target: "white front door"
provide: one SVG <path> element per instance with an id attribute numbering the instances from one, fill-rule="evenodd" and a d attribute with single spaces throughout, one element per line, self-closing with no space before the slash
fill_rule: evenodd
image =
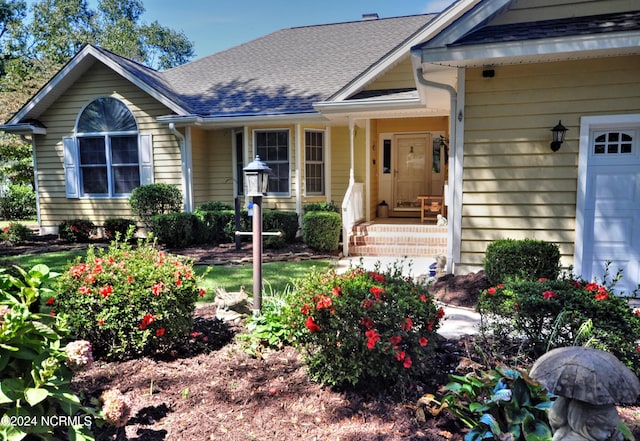
<path id="1" fill-rule="evenodd" d="M 607 262 L 611 262 L 609 270 L 612 277 L 620 268 L 623 272 L 623 277 L 616 287 L 616 292 L 630 294 L 640 283 L 640 121 L 634 124 L 627 116 L 617 122 L 609 117 L 600 120 L 595 117 L 583 118 L 587 124 L 582 126 L 581 157 L 580 178 L 581 182 L 578 193 L 578 223 L 582 219 L 582 237 L 576 237 L 583 243 L 576 243 L 576 269 L 585 279 L 602 281 Z"/>
<path id="2" fill-rule="evenodd" d="M 426 134 L 418 135 L 396 135 L 395 162 L 394 160 L 395 168 L 394 172 L 395 176 L 393 201 L 393 208 L 395 211 L 416 210 L 419 205 L 418 196 L 429 194 L 427 172 L 431 166 L 431 157 L 429 149 L 430 145 L 430 135 Z"/>

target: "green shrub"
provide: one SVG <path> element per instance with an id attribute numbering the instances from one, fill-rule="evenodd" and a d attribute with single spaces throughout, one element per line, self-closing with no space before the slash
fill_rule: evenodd
<path id="1" fill-rule="evenodd" d="M 133 249 L 126 238 L 121 242 L 113 241 L 107 249 L 95 250 L 90 246 L 85 259 L 78 258 L 59 278 L 57 288 L 59 293 L 55 301 L 58 312 L 67 314 L 73 336 L 91 341 L 96 355 L 116 359 L 123 359 L 165 352 L 174 347 L 191 330 L 196 299 L 205 292 L 198 287 L 201 279 L 194 274 L 191 260 L 159 251 L 152 242 L 139 240 L 137 246 Z"/>
<path id="2" fill-rule="evenodd" d="M 71 368 L 78 369 L 92 361 L 90 345 L 86 342 L 71 342 L 65 346 L 63 339 L 69 334 L 64 319 L 54 313 L 36 313 L 32 311 L 42 295 L 49 296 L 51 291 L 44 287 L 53 276 L 45 265 L 38 265 L 27 271 L 17 267 L 16 276 L 9 275 L 0 270 L 0 355 L 0 439 L 18 440 L 30 434 L 36 439 L 70 439 L 93 440 L 90 429 L 98 413 L 94 410 L 83 406 L 79 398 L 70 388 L 73 373 Z M 78 424 L 58 427 L 47 426 L 44 420 L 55 416 L 73 417 Z M 57 307 L 50 298 L 46 304 Z"/>
<path id="3" fill-rule="evenodd" d="M 526 239 L 521 240 L 503 239 L 492 242 L 488 245 L 483 263 L 485 273 L 491 284 L 503 283 L 507 278 L 514 277 L 532 280 L 536 280 L 540 278 L 556 279 L 560 271 L 560 254 L 558 245 L 538 240 Z"/>
<path id="4" fill-rule="evenodd" d="M 319 251 L 336 251 L 339 246 L 341 227 L 341 218 L 339 214 L 332 212 L 313 211 L 307 213 L 303 216 L 302 229 L 303 241 L 313 249 Z"/>
<path id="5" fill-rule="evenodd" d="M 318 202 L 306 204 L 303 208 L 305 214 L 309 212 L 316 211 L 329 212 L 340 213 L 341 211 L 340 207 L 336 205 L 332 202 Z"/>
<path id="6" fill-rule="evenodd" d="M 104 221 L 104 229 L 105 239 L 112 240 L 116 238 L 118 232 L 122 238 L 126 236 L 130 228 L 132 228 L 131 235 L 132 237 L 137 229 L 135 220 L 124 218 L 109 218 Z"/>
<path id="7" fill-rule="evenodd" d="M 23 242 L 29 239 L 33 236 L 33 231 L 27 226 L 21 223 L 15 222 L 11 222 L 6 226 L 2 230 L 1 239 L 16 244 Z"/>
<path id="8" fill-rule="evenodd" d="M 296 212 L 288 211 L 267 210 L 263 212 L 263 232 L 279 232 L 283 233 L 282 236 L 265 236 L 263 244 L 267 248 L 281 248 L 287 243 L 291 243 L 295 242 L 298 229 L 298 217 Z"/>
<path id="9" fill-rule="evenodd" d="M 152 221 L 151 230 L 158 239 L 158 241 L 170 247 L 182 248 L 206 240 L 206 234 L 204 226 L 195 214 L 191 213 L 172 213 L 168 214 L 155 215 Z"/>
<path id="10" fill-rule="evenodd" d="M 132 210 L 142 221 L 147 227 L 151 227 L 154 216 L 160 214 L 177 213 L 182 211 L 183 207 L 183 201 L 180 189 L 174 185 L 158 183 L 156 184 L 143 185 L 134 189 L 129 199 Z"/>
<path id="11" fill-rule="evenodd" d="M 36 196 L 34 191 L 30 186 L 18 184 L 9 185 L 6 192 L 0 199 L 0 217 L 6 220 L 20 220 L 33 218 L 36 214 Z"/>
<path id="12" fill-rule="evenodd" d="M 546 411 L 553 403 L 544 387 L 530 378 L 526 372 L 502 367 L 498 367 L 494 370 L 478 373 L 470 373 L 464 376 L 450 375 L 451 382 L 440 390 L 445 393 L 439 402 L 430 394 L 420 399 L 419 404 L 425 405 L 432 414 L 436 415 L 443 409 L 454 414 L 459 420 L 471 430 L 464 437 L 464 441 L 480 441 L 488 439 L 522 441 L 551 441 L 552 435 Z"/>
<path id="13" fill-rule="evenodd" d="M 640 374 L 640 355 L 638 343 L 640 339 L 640 315 L 631 310 L 627 300 L 614 294 L 610 289 L 596 283 L 566 278 L 557 280 L 509 280 L 481 293 L 477 307 L 481 315 L 484 330 L 496 343 L 496 352 L 505 353 L 516 344 L 525 355 L 535 359 L 552 348 L 580 344 L 585 344 L 611 352 L 633 370 Z"/>
<path id="14" fill-rule="evenodd" d="M 229 243 L 235 241 L 235 211 L 231 210 L 209 211 L 205 211 L 198 209 L 195 213 L 202 225 L 207 242 L 220 243 Z M 241 231 L 250 231 L 250 225 L 246 211 L 241 213 Z"/>
<path id="15" fill-rule="evenodd" d="M 73 242 L 88 242 L 91 234 L 95 234 L 95 230 L 96 226 L 90 220 L 82 219 L 72 219 L 68 220 L 63 220 L 59 225 L 59 238 Z"/>
<path id="16" fill-rule="evenodd" d="M 224 202 L 218 201 L 209 201 L 200 205 L 196 208 L 196 212 L 199 211 L 205 212 L 210 211 L 217 211 L 234 210 L 233 206 Z"/>
<path id="17" fill-rule="evenodd" d="M 332 385 L 351 385 L 375 383 L 397 386 L 402 389 L 418 379 L 427 377 L 432 370 L 437 328 L 444 311 L 436 306 L 424 285 L 418 285 L 402 275 L 401 269 L 394 266 L 381 273 L 378 268 L 370 273 L 361 267 L 353 268 L 341 275 L 313 272 L 299 281 L 291 310 L 295 313 L 291 320 L 301 342 L 309 352 L 306 362 L 311 376 L 319 382 Z"/>

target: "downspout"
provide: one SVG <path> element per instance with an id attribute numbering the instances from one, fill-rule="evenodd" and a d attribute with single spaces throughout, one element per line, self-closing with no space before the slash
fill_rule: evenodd
<path id="1" fill-rule="evenodd" d="M 302 225 L 302 214 L 303 209 L 302 204 L 303 200 L 301 176 L 302 176 L 301 169 L 302 165 L 303 145 L 302 147 L 303 139 L 302 128 L 300 124 L 295 124 L 295 148 L 296 152 L 295 169 L 295 176 L 296 182 L 295 186 L 296 198 L 296 210 L 298 217 L 298 227 L 301 232 Z"/>
<path id="2" fill-rule="evenodd" d="M 169 128 L 176 138 L 178 139 L 180 147 L 182 171 L 182 187 L 184 195 L 184 208 L 185 212 L 193 212 L 193 203 L 191 183 L 191 163 L 189 159 L 189 155 L 187 153 L 186 137 L 180 132 L 176 128 L 174 123 L 169 123 Z"/>
<path id="3" fill-rule="evenodd" d="M 34 190 L 36 197 L 36 209 L 37 223 L 39 227 L 41 236 L 43 234 L 41 222 L 40 201 L 39 191 L 38 172 L 38 168 L 36 156 L 36 147 L 33 133 L 30 140 L 23 134 L 20 135 L 21 140 L 25 143 L 30 143 L 32 148 L 33 169 L 34 179 Z"/>
<path id="4" fill-rule="evenodd" d="M 457 109 L 458 94 L 455 88 L 447 84 L 430 81 L 425 78 L 423 69 L 421 67 L 416 70 L 418 83 L 424 86 L 443 90 L 449 93 L 450 97 L 449 152 L 449 163 L 454 165 L 453 169 L 449 171 L 449 195 L 447 195 L 450 200 L 448 206 L 449 210 L 448 217 L 447 252 L 447 269 L 452 273 L 455 260 L 459 260 L 460 248 L 459 240 L 454 240 L 454 238 L 459 238 L 461 234 L 456 234 L 456 231 L 460 230 L 460 225 L 461 217 L 459 216 L 458 209 L 461 201 L 456 184 L 457 175 L 458 175 L 456 155 L 458 150 L 457 145 L 457 135 L 456 131 L 458 114 Z M 460 112 L 460 121 L 462 121 L 462 112 Z"/>

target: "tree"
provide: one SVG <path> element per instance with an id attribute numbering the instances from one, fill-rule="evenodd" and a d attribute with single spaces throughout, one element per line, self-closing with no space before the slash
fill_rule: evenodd
<path id="1" fill-rule="evenodd" d="M 147 25 L 141 21 L 145 9 L 142 0 L 99 0 L 96 10 L 91 9 L 87 0 L 38 0 L 31 7 L 31 21 L 27 20 L 27 8 L 25 0 L 0 0 L 0 105 L 0 122 L 6 121 L 14 114 L 67 62 L 86 44 L 93 44 L 153 68 L 166 69 L 188 62 L 194 56 L 193 45 L 184 34 L 162 26 L 157 21 Z M 4 134 L 0 138 L 0 185 L 3 178 L 16 183 L 33 183 L 33 166 L 31 160 L 31 146 L 18 137 Z"/>

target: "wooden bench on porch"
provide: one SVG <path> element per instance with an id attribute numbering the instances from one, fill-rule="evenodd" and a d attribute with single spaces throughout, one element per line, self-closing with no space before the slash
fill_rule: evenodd
<path id="1" fill-rule="evenodd" d="M 423 222 L 427 219 L 432 220 L 430 219 L 437 220 L 437 215 L 439 214 L 443 216 L 445 215 L 444 198 L 443 196 L 418 196 L 421 206 L 421 222 Z"/>

